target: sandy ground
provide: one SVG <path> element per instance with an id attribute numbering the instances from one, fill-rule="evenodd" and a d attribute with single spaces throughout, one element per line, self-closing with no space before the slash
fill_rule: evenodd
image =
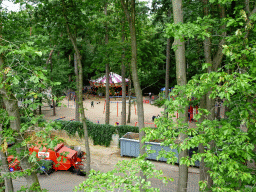
<path id="1" fill-rule="evenodd" d="M 93 122 L 96 123 L 104 124 L 105 122 L 105 115 L 104 110 L 105 98 L 93 98 L 95 99 L 90 99 L 83 102 L 85 110 L 85 114 L 88 119 Z M 75 117 L 75 102 L 73 101 L 69 101 L 65 98 L 62 103 L 64 105 L 56 108 L 56 116 L 52 116 L 53 113 L 51 108 L 49 106 L 45 105 L 43 108 L 42 112 L 45 116 L 46 119 L 50 119 L 52 120 L 57 119 L 61 117 L 66 117 L 62 120 L 67 120 L 74 119 Z M 121 123 L 121 116 L 122 106 L 121 99 L 117 98 L 118 99 L 112 98 L 110 100 L 110 124 L 113 125 L 117 122 Z M 159 108 L 149 104 L 144 103 L 144 109 L 145 123 L 147 126 L 154 127 L 154 125 L 152 121 L 152 116 L 156 116 L 159 114 L 161 117 L 161 113 L 164 111 L 163 108 Z M 137 106 L 133 104 L 131 106 L 131 123 L 126 124 L 134 126 L 137 121 Z M 127 101 L 126 112 L 128 118 L 128 99 Z M 94 101 L 94 107 L 91 107 L 91 101 Z M 152 124 L 147 124 L 147 123 L 151 123 Z"/>
<path id="2" fill-rule="evenodd" d="M 124 158 L 120 156 L 120 150 L 118 147 L 118 143 L 119 139 L 118 135 L 113 135 L 112 139 L 111 146 L 108 148 L 100 146 L 94 146 L 92 140 L 89 140 L 90 144 L 91 154 L 92 152 L 92 158 L 96 157 L 100 161 L 104 162 L 108 160 L 113 164 Z M 94 98 L 94 99 L 85 100 L 84 103 L 86 117 L 91 121 L 95 123 L 99 123 L 103 124 L 105 122 L 105 118 L 104 107 L 105 99 Z M 45 119 L 50 120 L 54 120 L 62 117 L 66 117 L 62 120 L 70 120 L 75 118 L 75 105 L 74 101 L 67 101 L 66 99 L 62 101 L 62 106 L 56 108 L 56 116 L 53 116 L 53 110 L 49 106 L 45 105 L 43 108 L 42 112 L 45 116 Z M 156 127 L 152 121 L 152 117 L 153 115 L 157 116 L 158 114 L 161 115 L 164 110 L 163 108 L 159 108 L 153 105 L 148 104 L 144 104 L 144 108 L 145 126 Z M 121 123 L 121 107 L 122 107 L 120 99 L 115 99 L 111 98 L 110 109 L 110 124 L 114 125 L 117 122 Z M 127 123 L 127 125 L 134 126 L 138 119 L 137 114 L 135 116 L 135 109 L 137 113 L 137 107 L 132 104 L 131 111 L 131 123 Z M 84 140 L 79 139 L 75 138 L 83 149 L 85 150 L 84 145 Z M 190 123 L 190 127 L 196 126 L 194 122 Z M 94 101 L 94 107 L 91 107 L 91 101 Z M 67 134 L 63 133 L 63 137 L 67 137 Z M 128 102 L 127 104 L 127 114 L 128 112 Z M 115 157 L 114 160 L 109 157 Z M 102 156 L 107 156 L 106 158 Z M 94 163 L 94 161 L 91 162 Z"/>

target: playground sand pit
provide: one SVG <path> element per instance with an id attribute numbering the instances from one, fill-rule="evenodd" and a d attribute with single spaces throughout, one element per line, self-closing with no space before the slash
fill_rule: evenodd
<path id="1" fill-rule="evenodd" d="M 89 140 L 90 145 L 91 157 L 92 164 L 99 168 L 102 163 L 104 165 L 109 164 L 114 165 L 120 160 L 127 159 L 120 156 L 120 150 L 118 147 L 118 142 L 116 141 L 111 143 L 110 147 L 105 148 L 107 147 L 95 145 L 94 146 L 92 140 Z M 83 102 L 85 109 L 85 114 L 88 120 L 92 121 L 92 122 L 96 123 L 105 124 L 105 114 L 104 110 L 105 98 L 94 98 L 92 99 L 88 99 Z M 53 116 L 53 109 L 46 105 L 42 109 L 42 114 L 44 114 L 44 118 L 48 120 L 54 120 L 62 117 L 66 117 L 62 119 L 67 121 L 71 120 L 75 118 L 75 102 L 64 99 L 62 102 L 62 106 L 56 108 L 56 116 Z M 110 103 L 110 124 L 114 126 L 116 122 L 121 123 L 121 114 L 122 106 L 121 99 L 117 99 L 111 98 Z M 163 108 L 159 108 L 149 104 L 145 102 L 144 109 L 145 123 L 151 123 L 144 125 L 151 127 L 156 127 L 152 121 L 152 116 L 160 115 L 164 111 Z M 128 125 L 135 126 L 135 124 L 138 120 L 137 113 L 137 106 L 133 104 L 131 106 L 131 122 L 126 124 Z M 73 139 L 76 143 L 77 141 L 81 147 L 82 145 L 82 150 L 86 152 L 84 145 L 84 139 L 78 139 L 68 137 L 68 135 L 65 135 L 65 131 L 61 133 L 59 133 L 59 137 L 63 137 L 65 142 L 65 139 Z M 126 114 L 128 118 L 128 101 L 127 99 Z M 91 101 L 94 101 L 94 107 L 91 107 Z"/>
<path id="2" fill-rule="evenodd" d="M 92 140 L 89 140 L 90 145 L 90 149 L 92 156 L 92 162 L 100 166 L 101 162 L 108 163 L 113 165 L 119 160 L 126 159 L 120 156 L 120 150 L 118 147 L 118 137 L 114 137 L 114 141 L 112 141 L 110 147 L 98 146 L 93 145 Z M 104 110 L 105 98 L 92 98 L 84 101 L 83 102 L 85 110 L 85 114 L 87 119 L 95 123 L 105 124 L 105 114 Z M 53 109 L 46 105 L 43 107 L 42 112 L 44 114 L 44 118 L 48 120 L 55 120 L 64 117 L 62 120 L 66 120 L 67 121 L 71 120 L 75 118 L 75 102 L 64 99 L 62 102 L 62 106 L 56 108 L 56 116 L 53 116 Z M 163 108 L 159 108 L 155 106 L 148 103 L 144 103 L 143 108 L 144 106 L 144 112 L 145 126 L 156 128 L 152 120 L 152 116 L 157 116 L 158 114 L 162 117 Z M 120 125 L 121 120 L 121 116 L 122 104 L 120 99 L 110 98 L 110 124 L 114 126 L 117 121 Z M 131 122 L 126 124 L 134 127 L 138 120 L 137 113 L 137 106 L 133 104 L 131 106 Z M 86 152 L 84 143 L 85 143 L 83 139 L 79 139 L 77 137 L 76 141 L 80 143 L 80 147 L 81 145 L 83 150 Z M 58 136 L 62 137 L 67 138 L 67 134 L 66 136 L 64 131 Z M 128 101 L 127 99 L 126 114 L 128 118 Z M 91 101 L 94 101 L 94 107 L 91 107 Z M 152 142 L 159 142 L 157 139 Z M 190 126 L 194 126 L 194 124 L 190 124 Z M 147 97 L 143 99 L 148 99 Z"/>
<path id="3" fill-rule="evenodd" d="M 95 123 L 104 124 L 105 122 L 105 113 L 104 109 L 105 103 L 105 98 L 95 98 L 93 99 L 88 99 L 83 102 L 85 110 L 85 114 L 87 119 Z M 67 120 L 67 121 L 71 120 L 75 118 L 75 102 L 64 99 L 62 102 L 63 105 L 60 107 L 56 107 L 56 116 L 53 116 L 53 109 L 46 105 L 43 108 L 42 112 L 47 120 L 54 120 L 62 117 L 66 117 L 61 120 Z M 145 126 L 151 127 L 155 127 L 154 123 L 152 120 L 152 116 L 157 116 L 158 114 L 161 116 L 164 110 L 163 108 L 159 108 L 148 103 L 144 103 L 144 112 Z M 121 118 L 122 106 L 121 99 L 117 99 L 111 98 L 110 103 L 110 124 L 114 126 L 116 122 L 121 123 Z M 131 106 L 131 122 L 126 124 L 129 125 L 134 126 L 138 120 L 137 113 L 137 106 L 133 104 Z M 127 99 L 126 112 L 126 121 L 128 117 L 128 101 Z M 94 107 L 91 107 L 91 101 L 94 101 Z M 144 99 L 148 100 L 147 98 Z"/>

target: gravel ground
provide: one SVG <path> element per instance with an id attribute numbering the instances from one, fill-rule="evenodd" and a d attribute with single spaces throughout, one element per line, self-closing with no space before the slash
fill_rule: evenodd
<path id="1" fill-rule="evenodd" d="M 72 192 L 75 186 L 77 186 L 85 180 L 85 177 L 79 176 L 70 172 L 66 171 L 58 171 L 53 173 L 48 176 L 46 175 L 42 175 L 38 174 L 39 181 L 42 188 L 49 190 L 49 192 Z M 107 148 L 100 146 L 96 146 L 90 145 L 91 155 L 92 159 L 91 160 L 91 168 L 97 171 L 106 172 L 112 170 L 117 162 L 123 160 L 129 160 L 133 158 L 129 157 L 120 157 L 120 149 L 116 147 L 113 141 L 111 146 Z M 175 192 L 177 187 L 178 181 L 178 165 L 169 165 L 164 162 L 150 161 L 155 165 L 157 170 L 163 170 L 163 176 L 175 179 L 166 186 L 162 182 L 157 179 L 150 179 L 152 187 L 159 188 L 161 192 Z M 188 187 L 188 192 L 195 192 L 199 191 L 198 183 L 199 179 L 199 172 L 198 168 L 191 167 L 189 168 Z M 16 192 L 22 185 L 26 185 L 24 178 L 13 180 Z"/>

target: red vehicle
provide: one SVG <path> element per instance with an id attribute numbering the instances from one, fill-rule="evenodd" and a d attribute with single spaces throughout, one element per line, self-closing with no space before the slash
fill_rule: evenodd
<path id="1" fill-rule="evenodd" d="M 11 172 L 19 170 L 21 170 L 21 167 L 19 165 L 20 162 L 15 158 L 15 160 L 13 155 L 12 155 L 8 157 L 7 160 L 9 165 L 9 169 Z"/>
<path id="2" fill-rule="evenodd" d="M 54 149 L 55 150 L 48 149 L 47 150 L 45 146 L 40 152 L 40 146 L 34 146 L 29 148 L 30 154 L 31 154 L 36 151 L 36 155 L 38 159 L 38 164 L 40 168 L 41 172 L 43 172 L 48 174 L 54 171 L 63 170 L 69 170 L 73 172 L 75 172 L 80 175 L 82 175 L 83 161 L 85 153 L 81 151 L 77 151 L 69 148 L 62 143 L 57 145 Z M 9 168 L 11 172 L 17 170 L 21 170 L 21 167 L 19 166 L 19 162 L 16 158 L 13 162 L 13 156 L 9 156 L 8 158 Z"/>

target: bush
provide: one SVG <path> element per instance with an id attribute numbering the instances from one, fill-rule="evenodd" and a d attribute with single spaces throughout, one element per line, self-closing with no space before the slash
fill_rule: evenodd
<path id="1" fill-rule="evenodd" d="M 132 132 L 139 133 L 139 128 L 137 127 L 126 125 L 115 126 L 106 124 L 97 124 L 87 120 L 86 122 L 88 131 L 88 136 L 93 140 L 93 144 L 96 145 L 100 145 L 104 146 L 109 147 L 112 140 L 112 136 L 114 133 L 118 133 L 119 137 L 120 138 L 128 132 Z M 79 137 L 82 138 L 84 137 L 83 123 L 76 121 L 72 121 L 58 120 L 57 123 L 57 129 L 64 130 L 66 131 L 68 135 L 73 136 L 75 136 L 76 132 L 78 132 Z M 31 118 L 27 117 L 21 117 L 21 122 L 24 123 L 28 123 L 32 125 Z M 43 119 L 39 119 L 37 124 L 46 122 L 47 121 Z"/>

